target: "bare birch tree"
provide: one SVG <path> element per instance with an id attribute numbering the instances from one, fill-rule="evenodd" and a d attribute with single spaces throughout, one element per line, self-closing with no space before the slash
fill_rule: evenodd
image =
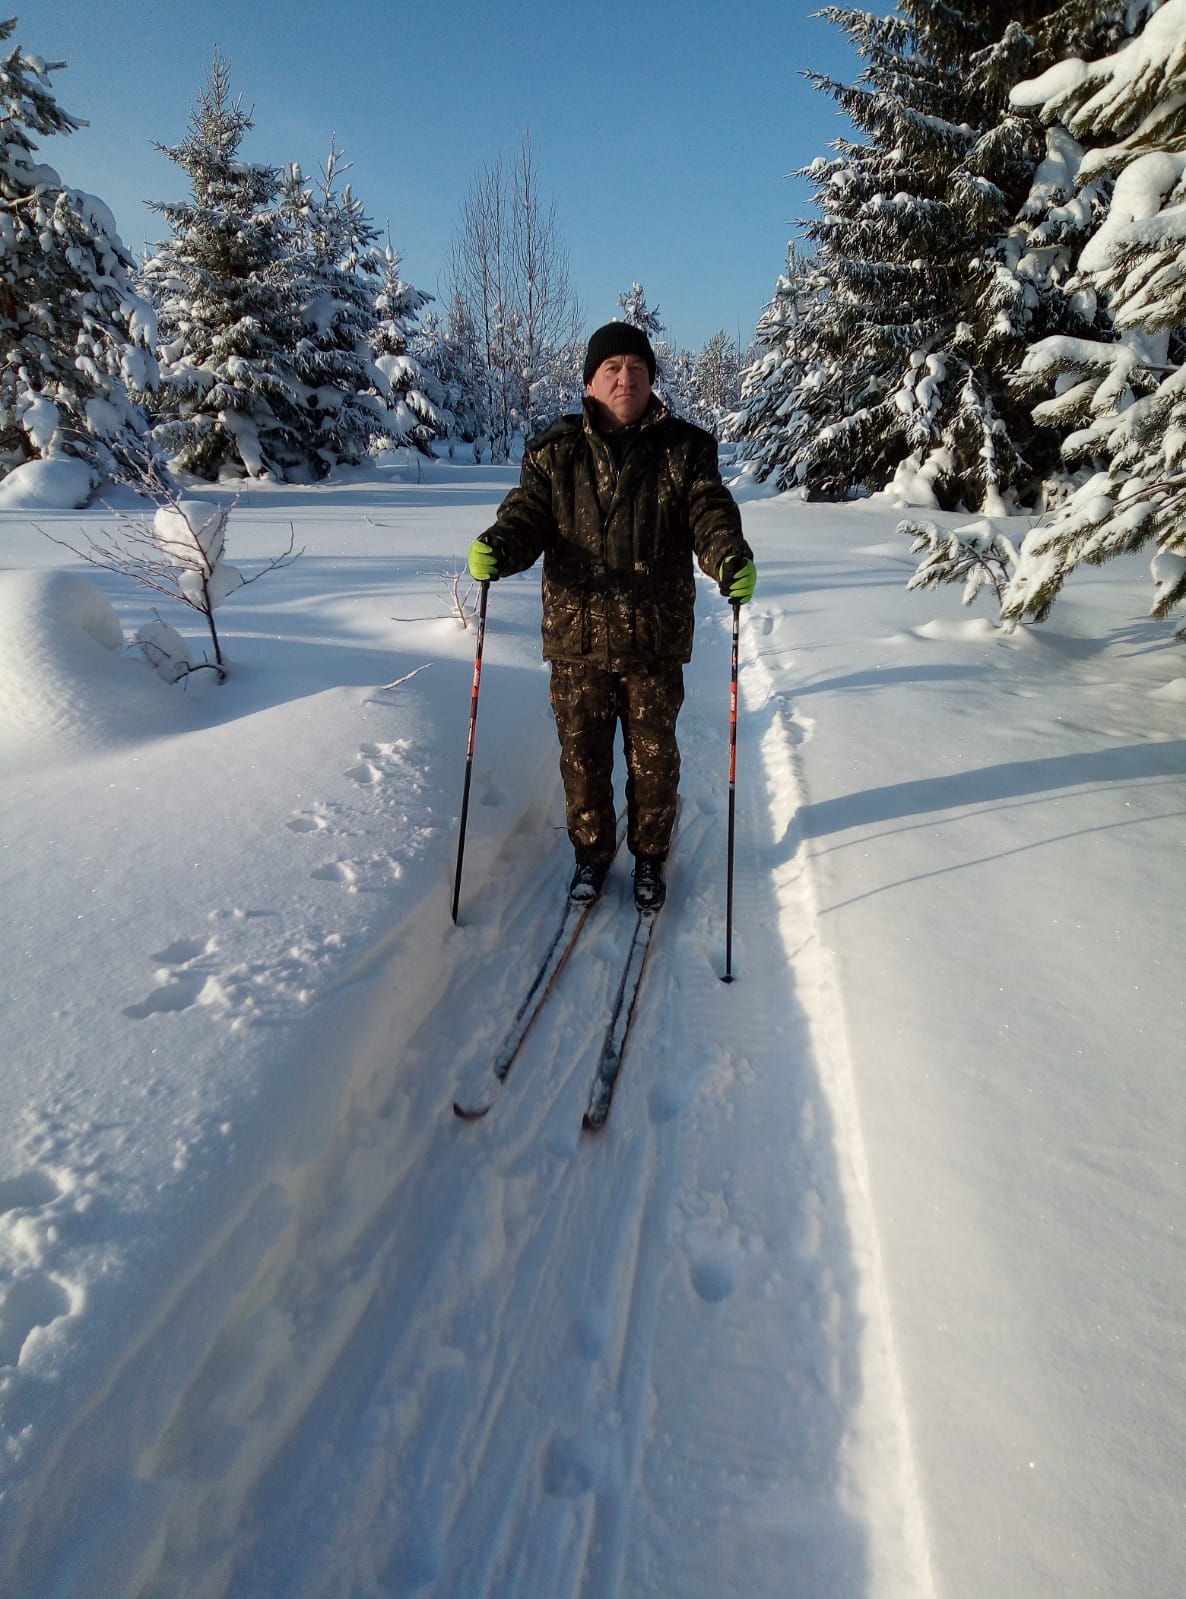
<path id="1" fill-rule="evenodd" d="M 564 364 L 572 365 L 578 335 L 579 311 L 569 280 L 567 255 L 560 237 L 554 202 L 544 202 L 529 134 L 525 133 L 513 165 L 508 167 L 501 156 L 478 172 L 467 193 L 448 261 L 448 296 L 477 334 L 484 367 L 482 381 L 491 435 L 491 458 L 499 462 L 508 459 L 514 433 L 534 431 L 553 397 L 563 390 Z"/>

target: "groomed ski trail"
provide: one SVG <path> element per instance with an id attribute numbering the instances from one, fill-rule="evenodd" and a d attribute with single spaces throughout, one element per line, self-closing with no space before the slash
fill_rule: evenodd
<path id="1" fill-rule="evenodd" d="M 819 941 L 810 881 L 767 797 L 767 772 L 795 759 L 804 728 L 767 692 L 762 649 L 794 646 L 788 618 L 756 610 L 744 617 L 733 986 L 723 983 L 729 616 L 704 598 L 681 727 L 683 812 L 665 908 L 608 1127 L 596 1140 L 581 1136 L 581 1117 L 614 981 L 634 917 L 625 855 L 489 1119 L 461 1125 L 448 1109 L 457 1074 L 498 1040 L 508 1001 L 507 965 L 549 926 L 569 872 L 557 783 L 530 788 L 500 860 L 471 854 L 459 929 L 450 937 L 445 886 L 429 947 L 440 967 L 413 1038 L 396 1040 L 384 1026 L 383 987 L 402 982 L 408 956 L 401 940 L 359 981 L 363 1088 L 314 1164 L 295 1175 L 274 1244 L 228 1297 L 224 1327 L 146 1465 L 146 1490 L 171 1496 L 168 1539 L 144 1563 L 143 1599 L 282 1593 L 289 1599 L 430 1595 L 434 1599 L 636 1599 L 640 1597 L 783 1599 L 791 1571 L 802 1593 L 927 1599 L 931 1589 L 836 999 Z M 550 726 L 540 715 L 540 768 L 554 756 Z"/>

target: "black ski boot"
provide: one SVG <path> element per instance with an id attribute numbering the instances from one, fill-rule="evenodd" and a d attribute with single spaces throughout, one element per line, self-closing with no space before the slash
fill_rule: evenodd
<path id="1" fill-rule="evenodd" d="M 641 855 L 636 857 L 633 876 L 635 906 L 641 912 L 660 910 L 665 902 L 666 888 L 663 873 L 663 862 L 659 857 Z"/>
<path id="2" fill-rule="evenodd" d="M 594 861 L 578 861 L 574 874 L 570 883 L 568 896 L 571 903 L 582 905 L 592 905 L 599 897 L 610 866 L 608 862 Z"/>

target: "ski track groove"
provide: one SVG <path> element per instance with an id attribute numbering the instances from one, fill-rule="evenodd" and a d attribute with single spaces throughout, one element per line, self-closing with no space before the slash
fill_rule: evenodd
<path id="1" fill-rule="evenodd" d="M 859 1403 L 861 1372 L 852 1332 L 860 1269 L 852 1260 L 816 1050 L 821 951 L 809 866 L 779 850 L 792 818 L 772 814 L 763 767 L 797 759 L 801 738 L 756 660 L 743 676 L 746 723 L 738 768 L 740 838 L 759 864 L 736 879 L 733 986 L 723 985 L 727 760 L 727 632 L 716 623 L 698 632 L 696 665 L 713 690 L 690 694 L 681 723 L 683 806 L 663 913 L 608 1126 L 595 1136 L 580 1132 L 610 990 L 631 922 L 628 855 L 622 850 L 592 921 L 483 1123 L 455 1122 L 450 1091 L 490 1069 L 503 1017 L 474 1014 L 485 996 L 516 992 L 505 976 L 507 953 L 545 939 L 567 879 L 567 840 L 554 822 L 560 783 L 529 792 L 486 879 L 467 883 L 457 935 L 444 946 L 464 984 L 445 981 L 408 1043 L 394 1052 L 378 1026 L 370 1068 L 316 1172 L 302 1178 L 282 1251 L 265 1261 L 176 1410 L 155 1464 L 180 1495 L 159 1577 L 138 1599 L 272 1592 L 282 1570 L 284 1599 L 430 1595 L 432 1599 L 627 1599 L 650 1592 L 662 1502 L 650 1498 L 649 1451 L 665 1470 L 656 1425 L 655 1339 L 661 1311 L 681 1294 L 680 1260 L 698 1285 L 688 1237 L 700 1211 L 701 1164 L 710 1176 L 713 1120 L 732 1116 L 732 1083 L 749 1060 L 767 1073 L 779 1050 L 745 1000 L 747 975 L 788 969 L 787 1072 L 778 1077 L 773 1111 L 796 1120 L 786 1153 L 787 1236 L 797 1227 L 812 1335 L 783 1378 L 819 1436 L 798 1448 L 800 1468 L 840 1477 L 844 1462 L 833 1446 Z M 258 1393 L 287 1385 L 281 1415 L 259 1417 L 266 1439 L 203 1467 L 203 1414 L 224 1348 L 249 1337 L 260 1315 L 289 1328 L 289 1352 L 259 1356 Z M 701 1262 L 700 1300 L 728 1299 L 745 1250 L 721 1267 Z M 200 1549 L 206 1510 L 231 1511 L 237 1494 L 240 1516 L 221 1550 Z M 384 1174 L 361 1206 L 355 1195 L 356 1163 Z M 767 920 L 776 901 L 783 941 L 791 907 L 795 945 L 783 951 Z M 729 1227 L 751 1221 L 726 1199 Z M 557 842 L 538 863 L 540 837 L 552 830 Z"/>
<path id="2" fill-rule="evenodd" d="M 637 1226 L 629 1269 L 623 1264 L 621 1275 L 630 1279 L 620 1320 L 621 1332 L 615 1352 L 612 1386 L 618 1429 L 614 1452 L 617 1459 L 616 1485 L 597 1494 L 584 1578 L 580 1591 L 581 1599 L 613 1599 L 621 1592 L 627 1535 L 647 1423 L 652 1339 L 663 1269 L 662 1256 L 668 1229 Z M 658 1213 L 667 1219 L 674 1203 L 676 1161 L 663 1159 L 657 1146 L 666 1130 L 675 1137 L 673 1129 L 656 1129 L 645 1117 L 631 1141 L 642 1148 L 637 1160 L 640 1200 L 630 1211 L 635 1216 Z"/>

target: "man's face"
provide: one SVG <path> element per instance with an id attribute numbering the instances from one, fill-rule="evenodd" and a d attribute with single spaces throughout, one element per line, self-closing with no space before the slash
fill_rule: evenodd
<path id="1" fill-rule="evenodd" d="M 628 426 L 640 420 L 647 408 L 651 395 L 651 383 L 647 364 L 641 357 L 631 354 L 617 354 L 609 357 L 600 364 L 587 385 L 587 392 L 603 409 L 615 427 Z"/>

